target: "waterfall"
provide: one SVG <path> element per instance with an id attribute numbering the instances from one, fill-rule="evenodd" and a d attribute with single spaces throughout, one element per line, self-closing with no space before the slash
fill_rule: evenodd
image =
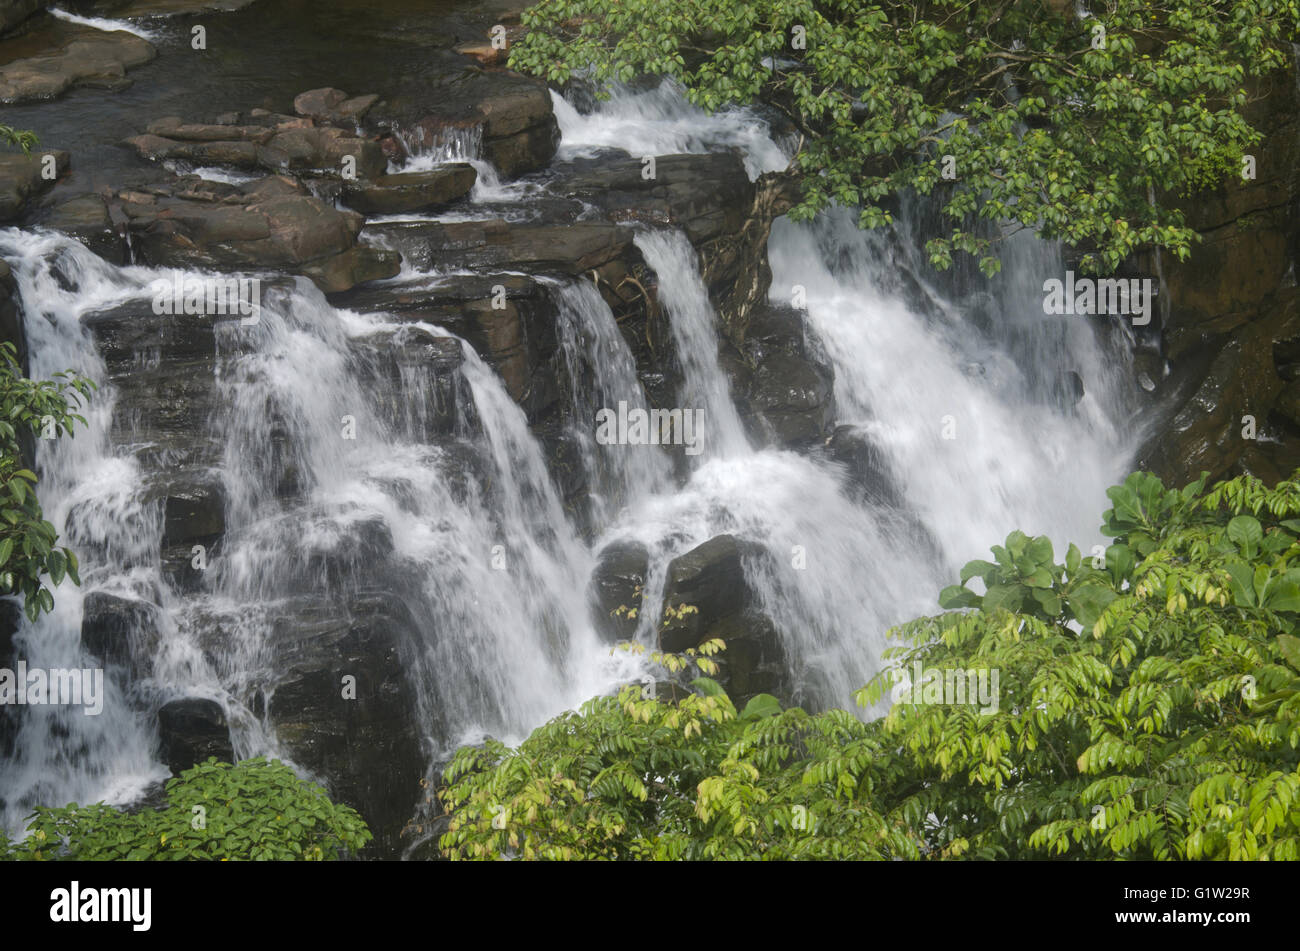
<path id="1" fill-rule="evenodd" d="M 212 328 L 211 406 L 191 435 L 213 451 L 185 462 L 184 476 L 220 488 L 225 526 L 208 568 L 184 585 L 160 554 L 165 518 L 155 482 L 178 477 L 176 459 L 143 444 L 86 320 L 121 307 L 148 321 L 149 284 L 164 272 L 109 266 L 68 237 L 0 230 L 0 252 L 18 278 L 36 378 L 73 366 L 103 384 L 88 409 L 89 431 L 37 446 L 41 498 L 49 519 L 82 558 L 84 587 L 59 586 L 55 612 L 19 629 L 17 654 L 35 667 L 91 666 L 80 637 L 85 598 L 101 591 L 147 607 L 156 624 L 149 674 L 136 678 L 110 666 L 103 715 L 43 706 L 21 710 L 14 753 L 3 761 L 3 827 L 14 833 L 34 804 L 131 800 L 168 772 L 159 762 L 156 710 L 172 697 L 211 697 L 226 711 L 237 756 L 289 754 L 267 711 L 275 705 L 277 637 L 305 611 L 332 611 L 356 597 L 377 595 L 398 604 L 411 623 L 399 660 L 414 688 L 423 754 L 431 765 L 488 733 L 514 743 L 549 717 L 639 675 L 638 662 L 601 644 L 588 615 L 587 591 L 598 553 L 611 542 L 637 542 L 650 552 L 638 638 L 653 643 L 670 560 L 724 532 L 744 541 L 746 578 L 786 649 L 795 700 L 808 706 L 851 706 L 851 694 L 878 670 L 890 625 L 929 611 L 958 568 L 1016 528 L 1086 545 L 1095 540 L 1106 487 L 1122 476 L 1134 443 L 1125 395 L 1123 331 L 1042 314 L 1040 286 L 1063 269 L 1057 248 L 1027 237 L 1009 242 L 1003 274 L 993 282 L 946 283 L 919 260 L 921 209 L 905 209 L 895 236 L 862 232 L 839 210 L 800 226 L 780 219 L 771 236 L 772 302 L 805 308 L 808 343 L 833 367 L 837 418 L 871 448 L 888 499 L 854 492 L 846 468 L 820 446 L 801 453 L 751 442 L 718 351 L 718 323 L 689 240 L 674 228 L 638 231 L 634 242 L 654 275 L 681 379 L 676 408 L 703 411 L 703 449 L 676 472 L 661 447 L 603 445 L 596 437 L 596 413 L 620 405 L 651 410 L 632 352 L 608 304 L 587 280 L 543 279 L 556 306 L 557 363 L 568 385 L 562 413 L 588 479 L 583 528 L 566 511 L 537 434 L 500 379 L 467 342 L 428 322 L 337 308 L 304 279 L 269 278 L 256 325 L 222 321 Z M 752 111 L 736 109 L 706 117 L 668 83 L 646 92 L 619 91 L 585 115 L 556 95 L 562 158 L 617 148 L 642 156 L 738 147 L 751 177 L 786 165 L 787 150 Z M 500 184 L 469 133 L 413 150 L 404 172 L 467 159 L 481 171 L 473 202 L 516 202 L 546 184 Z M 406 265 L 397 283 L 442 280 Z M 141 370 L 156 366 L 159 354 L 142 346 Z"/>

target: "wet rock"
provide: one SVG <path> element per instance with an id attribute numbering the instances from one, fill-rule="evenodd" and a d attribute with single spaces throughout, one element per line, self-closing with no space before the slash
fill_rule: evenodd
<path id="1" fill-rule="evenodd" d="M 765 556 L 759 547 L 730 535 L 720 535 L 674 559 L 668 566 L 663 605 L 665 612 L 676 612 L 678 616 L 666 615 L 658 637 L 661 650 L 679 652 L 713 638 L 722 638 L 728 647 L 718 659 L 721 670 L 718 679 L 739 704 L 758 692 L 788 694 L 783 648 L 774 624 L 763 613 L 756 593 L 746 578 L 747 565 L 757 565 Z M 680 614 L 681 606 L 694 607 L 694 612 Z"/>
<path id="2" fill-rule="evenodd" d="M 15 221 L 20 218 L 30 201 L 37 195 L 53 186 L 58 178 L 68 171 L 70 158 L 69 153 L 62 150 L 46 150 L 32 153 L 0 153 L 0 223 Z M 53 156 L 54 177 L 47 177 L 44 172 L 51 167 L 45 156 Z"/>
<path id="3" fill-rule="evenodd" d="M 873 441 L 868 430 L 850 425 L 842 425 L 836 427 L 826 445 L 828 457 L 844 466 L 852 492 L 868 504 L 903 508 L 903 500 L 889 468 L 885 454 Z"/>
<path id="4" fill-rule="evenodd" d="M 124 144 L 133 148 L 140 157 L 150 161 L 177 160 L 197 164 L 225 165 L 241 169 L 263 168 L 273 172 L 319 171 L 336 175 L 349 174 L 365 179 L 382 175 L 387 166 L 387 159 L 378 143 L 338 128 L 312 125 L 311 120 L 266 116 L 276 124 L 214 124 L 186 123 L 178 117 L 170 117 L 151 123 L 146 133 L 126 139 Z"/>
<path id="5" fill-rule="evenodd" d="M 419 441 L 434 442 L 454 432 L 457 421 L 472 410 L 472 397 L 458 372 L 464 360 L 462 340 L 454 337 L 432 337 L 416 328 L 401 327 L 396 332 L 379 334 L 363 343 L 373 354 L 368 362 L 375 378 L 383 383 L 375 389 L 377 401 L 389 422 Z"/>
<path id="6" fill-rule="evenodd" d="M 294 101 L 295 112 L 301 115 L 328 122 L 355 125 L 378 100 L 380 96 L 373 94 L 351 97 L 341 90 L 330 87 L 324 87 L 307 91 L 296 97 Z"/>
<path id="7" fill-rule="evenodd" d="M 52 19 L 39 30 L 23 38 L 23 53 L 38 44 L 41 52 L 19 58 L 0 42 L 0 101 L 8 104 L 55 98 L 75 86 L 91 86 L 113 90 L 125 89 L 132 81 L 126 77 L 127 70 L 151 61 L 157 54 L 151 43 L 133 34 L 122 31 L 104 31 L 63 21 Z"/>
<path id="8" fill-rule="evenodd" d="M 128 598 L 95 590 L 84 597 L 81 637 L 83 647 L 103 663 L 128 669 L 134 679 L 146 677 L 152 669 L 152 660 L 158 644 L 158 609 L 156 605 L 140 599 Z"/>
<path id="9" fill-rule="evenodd" d="M 213 559 L 225 530 L 225 488 L 219 473 L 211 470 L 194 469 L 157 472 L 145 493 L 145 501 L 162 503 L 162 525 L 161 554 L 163 573 L 182 591 L 195 591 L 202 585 L 204 572 Z"/>
<path id="10" fill-rule="evenodd" d="M 276 679 L 267 704 L 267 719 L 296 763 L 327 779 L 334 797 L 358 809 L 376 837 L 375 847 L 384 855 L 397 849 L 399 831 L 415 810 L 425 765 L 420 746 L 421 727 L 417 720 L 417 704 L 405 654 L 418 626 L 399 598 L 376 594 L 347 605 L 299 604 L 276 620 L 271 650 Z"/>
<path id="11" fill-rule="evenodd" d="M 589 591 L 593 622 L 603 638 L 611 642 L 632 639 L 640 619 L 614 615 L 619 608 L 635 609 L 639 616 L 643 607 L 643 587 L 648 570 L 648 550 L 638 542 L 624 541 L 613 543 L 602 550 L 591 580 Z"/>
<path id="12" fill-rule="evenodd" d="M 432 288 L 423 283 L 360 287 L 332 299 L 340 306 L 364 312 L 383 312 L 403 321 L 422 321 L 438 325 L 465 339 L 499 373 L 512 397 L 524 407 L 531 417 L 535 419 L 559 398 L 554 369 L 550 362 L 556 350 L 554 303 L 542 284 L 527 275 L 489 273 L 478 275 L 454 275 Z M 419 253 L 420 245 L 413 241 L 404 245 L 404 254 Z"/>
<path id="13" fill-rule="evenodd" d="M 726 362 L 747 430 L 761 443 L 792 447 L 807 446 L 829 438 L 834 419 L 833 370 L 808 344 L 804 313 L 798 310 L 769 304 L 756 309 L 749 323 L 743 349 L 745 363 Z"/>
<path id="14" fill-rule="evenodd" d="M 372 110 L 369 119 L 416 142 L 431 144 L 455 135 L 471 135 L 480 140 L 481 157 L 492 163 L 504 177 L 511 178 L 546 166 L 554 156 L 560 137 L 549 93 L 544 84 L 505 70 L 485 71 L 473 67 L 449 78 L 400 91 Z"/>
<path id="15" fill-rule="evenodd" d="M 114 15 L 121 17 L 147 17 L 180 16 L 207 13 L 233 12 L 249 6 L 256 0 L 130 0 L 125 5 L 119 4 L 114 8 Z"/>
<path id="16" fill-rule="evenodd" d="M 39 223 L 44 226 L 60 231 L 82 242 L 93 252 L 111 264 L 121 266 L 128 263 L 128 248 L 123 230 L 113 220 L 104 198 L 94 194 L 86 194 L 71 198 L 54 207 Z"/>
<path id="17" fill-rule="evenodd" d="M 200 698 L 185 698 L 167 702 L 158 712 L 158 726 L 161 743 L 161 757 L 173 774 L 177 775 L 194 765 L 205 762 L 210 756 L 225 762 L 234 762 L 234 756 L 226 715 L 220 704 L 213 700 Z"/>
<path id="18" fill-rule="evenodd" d="M 370 181 L 347 184 L 343 187 L 343 200 L 352 208 L 366 215 L 388 215 L 431 211 L 464 197 L 470 193 L 477 179 L 477 173 L 471 164 L 453 163 L 427 171 L 382 175 Z"/>
<path id="19" fill-rule="evenodd" d="M 403 222 L 375 225 L 368 230 L 400 250 L 404 258 L 419 267 L 523 270 L 531 272 L 552 272 L 573 276 L 597 269 L 633 252 L 632 231 L 604 222 L 578 222 L 565 226 L 498 220 L 457 222 Z"/>
<path id="20" fill-rule="evenodd" d="M 126 221 L 141 259 L 150 265 L 191 269 L 262 271 L 272 269 L 305 274 L 326 291 L 343 291 L 361 282 L 396 275 L 401 265 L 395 254 L 357 245 L 362 216 L 334 208 L 313 196 L 297 193 L 295 184 L 274 178 L 237 187 L 183 180 L 143 192 L 118 193 L 114 198 Z"/>
<path id="21" fill-rule="evenodd" d="M 28 354 L 21 310 L 21 301 L 19 296 L 17 282 L 6 262 L 0 259 L 0 342 L 7 342 L 13 345 L 16 358 L 20 367 L 26 374 Z"/>
<path id="22" fill-rule="evenodd" d="M 0 36 L 7 33 L 47 6 L 49 0 L 0 0 Z"/>

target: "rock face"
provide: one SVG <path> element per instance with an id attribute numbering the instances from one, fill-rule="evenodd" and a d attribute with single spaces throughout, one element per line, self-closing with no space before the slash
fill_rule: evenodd
<path id="1" fill-rule="evenodd" d="M 1266 137 L 1254 150 L 1258 177 L 1199 195 L 1185 204 L 1189 221 L 1204 237 L 1187 262 L 1161 260 L 1169 297 L 1162 308 L 1161 353 L 1171 368 L 1155 389 L 1166 421 L 1140 454 L 1139 463 L 1172 484 L 1185 484 L 1207 469 L 1213 479 L 1248 472 L 1273 483 L 1300 464 L 1300 427 L 1288 414 L 1282 395 L 1295 375 L 1290 356 L 1300 335 L 1300 307 L 1293 281 L 1286 278 L 1297 266 L 1296 222 L 1300 211 L 1300 100 L 1292 72 L 1284 70 L 1271 76 L 1248 108 L 1248 118 Z M 1138 270 L 1156 274 L 1156 262 L 1149 256 L 1138 259 Z"/>
<path id="2" fill-rule="evenodd" d="M 29 201 L 36 195 L 53 186 L 56 180 L 68 171 L 70 160 L 69 152 L 59 150 L 47 150 L 33 153 L 0 153 L 0 223 L 14 222 L 21 217 Z"/>
<path id="3" fill-rule="evenodd" d="M 8 104 L 54 98 L 77 86 L 91 86 L 113 90 L 125 89 L 132 82 L 126 75 L 127 70 L 149 62 L 157 55 L 151 43 L 133 34 L 122 31 L 105 31 L 56 20 L 40 31 L 41 51 L 31 56 L 26 45 L 21 58 L 5 50 L 5 44 L 0 42 L 0 101 Z"/>
<path id="4" fill-rule="evenodd" d="M 282 617 L 274 637 L 272 668 L 280 673 L 267 702 L 267 717 L 296 763 L 327 779 L 335 797 L 357 808 L 375 835 L 375 847 L 384 853 L 396 850 L 401 829 L 413 813 L 425 767 L 414 691 L 409 681 L 407 649 L 415 622 L 398 599 L 378 595 L 360 599 L 342 611 L 338 605 L 304 604 Z"/>
<path id="5" fill-rule="evenodd" d="M 185 770 L 212 757 L 231 763 L 234 758 L 226 715 L 220 704 L 210 699 L 186 698 L 168 702 L 159 710 L 158 719 L 162 758 L 174 775 L 178 775 Z"/>
<path id="6" fill-rule="evenodd" d="M 732 364 L 733 392 L 739 395 L 743 421 L 759 443 L 791 447 L 808 446 L 828 438 L 834 420 L 833 371 L 828 362 L 819 358 L 809 340 L 804 314 L 796 309 L 765 305 L 756 309 L 750 321 L 742 350 L 744 365 L 738 369 Z"/>
<path id="7" fill-rule="evenodd" d="M 82 643 L 86 650 L 107 665 L 127 668 L 135 679 L 148 676 L 152 668 L 151 660 L 158 643 L 158 608 L 150 602 L 124 597 L 100 591 L 88 593 L 83 602 Z"/>
<path id="8" fill-rule="evenodd" d="M 27 354 L 26 339 L 20 310 L 21 302 L 18 293 L 17 283 L 7 263 L 0 261 L 0 342 L 7 342 L 13 344 L 18 365 L 26 372 L 27 366 Z"/>
<path id="9" fill-rule="evenodd" d="M 762 612 L 758 597 L 746 578 L 746 564 L 763 556 L 760 547 L 722 534 L 674 559 L 668 566 L 663 605 L 668 623 L 661 627 L 659 638 L 661 650 L 679 652 L 713 638 L 723 638 L 727 648 L 718 658 L 720 669 L 719 681 L 738 705 L 759 692 L 789 697 L 782 644 L 773 623 Z M 680 613 L 683 605 L 695 608 L 694 612 Z"/>

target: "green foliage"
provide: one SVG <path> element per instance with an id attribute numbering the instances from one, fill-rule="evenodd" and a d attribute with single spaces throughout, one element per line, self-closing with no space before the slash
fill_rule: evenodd
<path id="1" fill-rule="evenodd" d="M 0 858 L 15 860 L 335 860 L 359 851 L 373 836 L 353 809 L 332 802 L 322 787 L 300 779 L 281 762 L 255 758 L 233 765 L 210 758 L 166 782 L 168 807 L 127 813 L 103 804 L 37 809 L 29 820 L 26 839 L 8 844 L 0 835 Z"/>
<path id="2" fill-rule="evenodd" d="M 511 65 L 559 84 L 579 75 L 600 84 L 646 75 L 670 77 L 683 85 L 693 103 L 709 110 L 761 100 L 784 112 L 802 136 L 794 168 L 802 177 L 803 200 L 792 216 L 809 217 L 832 202 L 859 209 L 864 228 L 889 224 L 888 197 L 900 192 L 938 193 L 954 230 L 927 245 L 932 264 L 947 268 L 958 251 L 978 257 L 986 274 L 998 271 L 995 243 L 977 221 L 1009 222 L 1006 232 L 1028 228 L 1087 250 L 1082 268 L 1111 271 L 1138 247 L 1161 246 L 1185 261 L 1196 233 L 1164 196 L 1190 193 L 1240 175 L 1243 155 L 1261 139 L 1243 116 L 1254 80 L 1290 62 L 1288 42 L 1300 29 L 1300 2 L 1293 0 L 1110 0 L 1079 20 L 1072 3 L 1053 0 L 691 0 L 542 0 L 522 15 L 529 32 L 511 51 Z M 955 160 L 955 181 L 943 177 L 945 154 Z"/>
<path id="3" fill-rule="evenodd" d="M 926 702 L 913 691 L 871 724 L 838 709 L 812 716 L 761 697 L 740 716 L 715 683 L 695 681 L 697 693 L 675 704 L 644 698 L 634 688 L 594 701 L 538 730 L 516 751 L 493 742 L 457 753 L 441 796 L 451 817 L 442 847 L 455 858 L 822 858 L 939 858 L 1300 859 L 1300 480 L 1299 473 L 1271 489 L 1248 475 L 1205 489 L 1205 477 L 1179 491 L 1142 472 L 1111 489 L 1102 531 L 1115 539 L 1102 555 L 1086 557 L 1073 544 L 1056 564 L 1049 541 L 1016 533 L 961 571 L 962 584 L 944 589 L 943 605 L 966 609 L 908 622 L 891 632 L 901 643 L 886 654 L 903 669 L 998 672 L 998 707 Z M 891 668 L 857 693 L 864 707 L 879 702 L 897 681 Z M 965 585 L 978 576 L 986 589 L 982 596 Z M 805 810 L 807 825 L 795 825 L 796 807 Z"/>
<path id="4" fill-rule="evenodd" d="M 23 130 L 17 130 L 0 123 L 0 143 L 18 147 L 28 153 L 38 143 L 38 139 L 34 132 Z"/>
<path id="5" fill-rule="evenodd" d="M 23 465 L 23 441 L 47 435 L 72 435 L 74 423 L 86 424 L 85 418 L 71 410 L 74 405 L 88 397 L 95 383 L 69 371 L 55 374 L 53 380 L 33 381 L 22 376 L 12 343 L 0 343 L 0 594 L 23 595 L 26 616 L 33 621 L 43 611 L 52 611 L 54 603 L 51 587 L 59 585 L 65 576 L 80 585 L 76 555 L 67 547 L 56 547 L 58 532 L 44 517 L 35 490 L 37 476 Z"/>

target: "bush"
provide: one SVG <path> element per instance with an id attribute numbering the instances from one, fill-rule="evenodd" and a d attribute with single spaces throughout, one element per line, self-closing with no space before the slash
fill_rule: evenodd
<path id="1" fill-rule="evenodd" d="M 352 808 L 332 803 L 322 787 L 300 779 L 283 763 L 256 758 L 233 765 L 210 758 L 166 782 L 167 808 L 126 812 L 103 804 L 37 809 L 29 820 L 26 839 L 9 844 L 0 835 L 0 857 L 12 860 L 262 860 L 335 860 L 358 852 L 373 836 Z"/>
<path id="2" fill-rule="evenodd" d="M 1049 540 L 1015 532 L 986 560 L 971 561 L 940 603 L 960 610 L 907 622 L 890 633 L 902 643 L 887 654 L 896 663 L 856 694 L 862 706 L 894 698 L 887 716 L 866 724 L 841 709 L 813 715 L 759 698 L 740 715 L 711 680 L 696 680 L 696 693 L 677 703 L 643 697 L 634 687 L 595 701 L 540 728 L 515 751 L 495 742 L 459 751 L 445 776 L 448 826 L 441 845 L 451 858 L 871 858 L 1300 859 L 1300 533 L 1300 485 L 1295 476 L 1271 490 L 1247 475 L 1205 491 L 1205 477 L 1178 492 L 1139 472 L 1107 492 L 1114 505 L 1102 518 L 1113 545 L 1086 557 L 1072 544 L 1058 565 Z M 927 690 L 900 690 L 899 676 L 919 666 L 931 686 L 962 672 L 997 672 L 997 702 L 983 707 Z M 985 586 L 982 594 L 965 587 L 976 576 Z"/>

